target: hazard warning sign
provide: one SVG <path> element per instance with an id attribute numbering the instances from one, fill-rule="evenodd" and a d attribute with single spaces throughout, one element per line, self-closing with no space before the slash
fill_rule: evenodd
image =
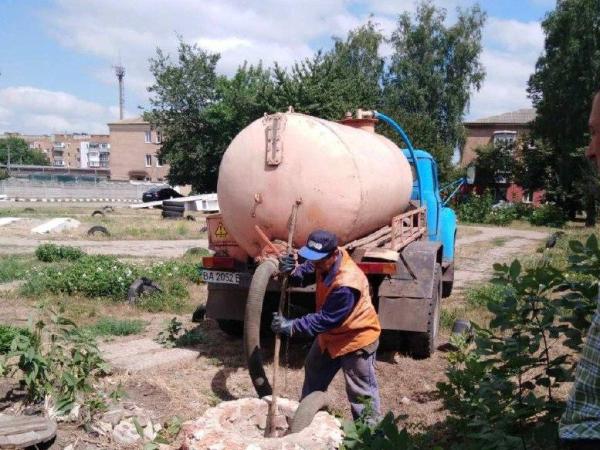
<path id="1" fill-rule="evenodd" d="M 216 230 L 215 231 L 215 236 L 221 239 L 225 239 L 228 235 L 228 233 L 222 223 L 219 223 Z"/>

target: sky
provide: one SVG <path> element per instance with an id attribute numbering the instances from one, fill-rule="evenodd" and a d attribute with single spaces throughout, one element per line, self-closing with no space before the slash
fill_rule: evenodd
<path id="1" fill-rule="evenodd" d="M 221 55 L 217 70 L 230 76 L 242 62 L 271 64 L 275 61 L 287 66 L 300 59 L 311 56 L 319 49 L 330 49 L 333 36 L 345 37 L 348 31 L 366 22 L 371 15 L 386 37 L 394 30 L 398 15 L 405 11 L 414 12 L 416 4 L 413 0 L 0 0 L 0 133 L 8 131 L 35 134 L 71 132 L 108 133 L 107 123 L 118 119 L 118 88 L 113 66 L 120 63 L 125 67 L 125 117 L 133 117 L 148 105 L 147 87 L 153 82 L 147 63 L 158 47 L 174 55 L 179 37 Z M 554 8 L 556 0 L 479 0 L 479 4 L 488 15 L 483 34 L 483 51 L 480 57 L 487 74 L 481 90 L 473 93 L 465 119 L 475 119 L 531 106 L 526 91 L 526 83 L 543 48 L 544 38 L 540 23 L 546 13 Z M 433 0 L 434 5 L 448 9 L 448 24 L 453 23 L 457 8 L 475 5 L 475 0 Z M 382 46 L 382 56 L 389 54 L 389 47 Z"/>

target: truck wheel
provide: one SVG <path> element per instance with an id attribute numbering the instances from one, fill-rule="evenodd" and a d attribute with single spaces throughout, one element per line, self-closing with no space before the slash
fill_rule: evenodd
<path id="1" fill-rule="evenodd" d="M 429 311 L 428 332 L 417 332 L 409 334 L 409 347 L 411 355 L 417 359 L 429 358 L 434 353 L 436 346 L 436 340 L 439 328 L 440 312 L 440 301 L 442 292 L 441 271 L 439 263 L 436 267 L 434 277 L 434 291 L 430 302 Z"/>
<path id="2" fill-rule="evenodd" d="M 244 335 L 244 321 L 224 319 L 218 319 L 217 322 L 220 330 L 229 335 L 233 337 L 240 338 Z"/>

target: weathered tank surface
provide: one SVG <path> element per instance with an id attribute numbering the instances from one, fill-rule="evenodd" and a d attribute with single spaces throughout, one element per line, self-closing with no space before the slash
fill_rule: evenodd
<path id="1" fill-rule="evenodd" d="M 389 223 L 392 217 L 406 210 L 411 194 L 413 181 L 410 166 L 400 149 L 392 142 L 383 136 L 357 128 L 296 113 L 279 113 L 256 120 L 237 135 L 224 154 L 219 170 L 218 195 L 224 225 L 243 249 L 251 256 L 257 256 L 264 246 L 255 229 L 257 224 L 270 239 L 287 240 L 287 227 L 293 204 L 301 198 L 294 240 L 295 247 L 303 245 L 311 231 L 318 228 L 326 229 L 337 234 L 343 244 L 365 235 Z"/>

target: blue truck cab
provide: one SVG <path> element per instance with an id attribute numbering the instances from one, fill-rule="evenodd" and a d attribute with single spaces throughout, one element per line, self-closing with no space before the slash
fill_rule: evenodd
<path id="1" fill-rule="evenodd" d="M 427 215 L 427 236 L 430 241 L 440 242 L 442 246 L 442 265 L 443 297 L 449 296 L 452 290 L 454 275 L 454 258 L 457 227 L 457 218 L 455 212 L 445 205 L 441 197 L 438 175 L 437 163 L 431 154 L 423 150 L 412 150 L 416 160 L 416 168 L 410 150 L 406 149 L 403 152 L 410 164 L 414 174 L 413 179 L 413 189 L 411 199 L 420 203 L 426 207 Z M 419 178 L 421 182 L 421 190 L 419 190 Z M 417 170 L 420 177 L 415 176 Z M 423 195 L 422 201 L 418 196 Z"/>

